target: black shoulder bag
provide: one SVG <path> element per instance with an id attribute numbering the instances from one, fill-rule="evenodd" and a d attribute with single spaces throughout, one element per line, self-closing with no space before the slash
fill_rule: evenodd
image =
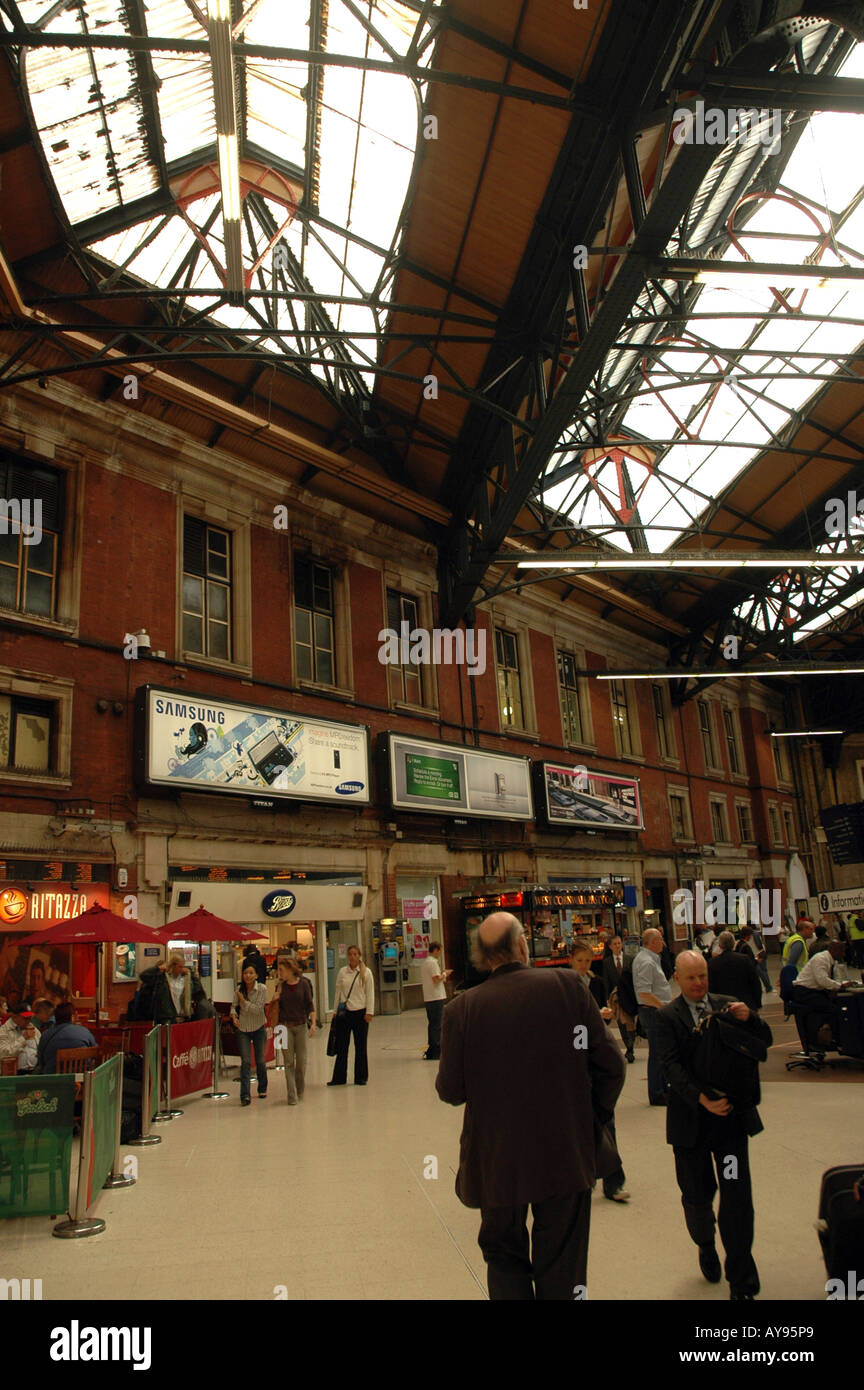
<path id="1" fill-rule="evenodd" d="M 339 1032 L 345 1026 L 347 1011 L 347 1004 L 359 975 L 359 970 L 355 975 L 345 1001 L 339 1004 L 332 1018 L 328 1035 L 327 1050 L 327 1056 L 337 1056 L 338 1042 Z"/>

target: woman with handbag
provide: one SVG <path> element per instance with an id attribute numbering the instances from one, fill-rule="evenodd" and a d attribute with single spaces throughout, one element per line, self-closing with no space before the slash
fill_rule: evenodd
<path id="1" fill-rule="evenodd" d="M 236 992 L 231 1017 L 237 1028 L 241 1059 L 241 1106 L 251 1104 L 250 1090 L 251 1052 L 254 1047 L 259 1099 L 267 1096 L 268 1078 L 265 1059 L 266 1047 L 266 986 L 258 982 L 257 971 L 253 965 L 248 965 L 243 969 L 241 983 Z"/>
<path id="2" fill-rule="evenodd" d="M 296 1105 L 303 1097 L 305 1086 L 307 1023 L 310 1037 L 315 1034 L 316 1024 L 312 991 L 297 959 L 293 956 L 280 958 L 278 964 L 279 980 L 274 998 L 278 1001 L 278 1022 L 285 1029 L 283 1055 L 288 1105 Z"/>
<path id="3" fill-rule="evenodd" d="M 334 999 L 335 1012 L 332 1027 L 336 1033 L 336 1058 L 333 1075 L 327 1086 L 346 1085 L 349 1044 L 353 1034 L 355 1055 L 354 1066 L 354 1085 L 366 1085 L 368 1077 L 367 1042 L 368 1026 L 374 1014 L 374 984 L 372 973 L 363 962 L 358 947 L 352 945 L 348 950 L 348 965 L 341 969 L 337 977 Z"/>

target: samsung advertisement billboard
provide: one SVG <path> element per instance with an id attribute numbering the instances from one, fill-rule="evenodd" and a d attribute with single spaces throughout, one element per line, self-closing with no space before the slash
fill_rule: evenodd
<path id="1" fill-rule="evenodd" d="M 170 790 L 216 793 L 274 800 L 301 800 L 367 806 L 370 802 L 369 748 L 367 728 L 296 715 L 266 707 L 246 705 L 178 691 L 147 686 L 136 693 L 136 776 L 142 785 Z"/>
<path id="2" fill-rule="evenodd" d="M 484 751 L 455 744 L 427 742 L 394 734 L 383 735 L 392 806 L 396 809 L 523 821 L 533 821 L 533 801 L 530 780 L 530 766 L 527 759 Z"/>
<path id="3" fill-rule="evenodd" d="M 550 825 L 591 829 L 637 831 L 644 829 L 639 779 L 591 771 L 582 766 L 567 766 L 546 762 L 537 763 L 538 801 Z"/>

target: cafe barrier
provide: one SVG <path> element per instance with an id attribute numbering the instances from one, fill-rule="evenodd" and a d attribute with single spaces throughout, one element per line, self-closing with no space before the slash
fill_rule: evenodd
<path id="1" fill-rule="evenodd" d="M 180 1023 L 169 1026 L 166 1054 L 166 1064 L 168 1076 L 168 1106 L 169 1112 L 173 1101 L 204 1091 L 211 1085 L 216 1025 L 215 1019 L 205 1019 L 200 1021 Z"/>
<path id="2" fill-rule="evenodd" d="M 130 1146 L 147 1146 L 161 1143 L 161 1136 L 151 1134 L 151 1124 L 157 1113 L 161 1091 L 162 1061 L 161 1034 L 160 1028 L 157 1024 L 146 1035 L 143 1041 L 143 1061 L 141 1111 L 141 1135 L 129 1141 Z"/>
<path id="3" fill-rule="evenodd" d="M 221 1020 L 217 1015 L 213 1020 L 214 1027 L 213 1032 L 214 1041 L 213 1050 L 213 1066 L 211 1084 L 211 1090 L 205 1093 L 203 1099 L 224 1099 L 229 1098 L 229 1093 L 218 1089 L 222 1076 Z"/>
<path id="4" fill-rule="evenodd" d="M 74 1209 L 67 1220 L 58 1224 L 53 1231 L 54 1236 L 72 1239 L 99 1233 L 105 1229 L 105 1220 L 98 1218 L 88 1217 L 86 1213 L 99 1191 L 113 1174 L 119 1154 L 119 1130 L 122 1101 L 122 1054 L 115 1054 L 96 1069 L 84 1075 L 84 1093 L 78 1180 Z"/>
<path id="5" fill-rule="evenodd" d="M 69 1194 L 75 1090 L 74 1076 L 12 1076 L 0 1080 L 0 1217 L 45 1215 L 54 1216 L 66 1206 Z"/>

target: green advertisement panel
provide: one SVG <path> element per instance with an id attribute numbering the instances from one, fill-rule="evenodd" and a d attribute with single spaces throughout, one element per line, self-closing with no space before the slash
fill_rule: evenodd
<path id="1" fill-rule="evenodd" d="M 149 1067 L 149 1116 L 152 1121 L 159 1108 L 160 1101 L 159 1090 L 159 1070 L 161 1039 L 161 1028 L 157 1025 L 147 1035 L 145 1042 Z"/>
<path id="2" fill-rule="evenodd" d="M 86 1205 L 88 1209 L 112 1170 L 117 1140 L 117 1115 L 122 1089 L 122 1054 L 116 1054 L 92 1072 L 91 1142 Z"/>
<path id="3" fill-rule="evenodd" d="M 66 1211 L 68 1204 L 75 1088 L 75 1077 L 53 1075 L 0 1078 L 0 1217 L 56 1215 Z"/>
<path id="4" fill-rule="evenodd" d="M 460 771 L 458 762 L 451 759 L 408 753 L 405 757 L 406 779 L 407 790 L 410 795 L 424 797 L 441 802 L 454 801 L 459 802 L 462 797 L 460 782 Z"/>

